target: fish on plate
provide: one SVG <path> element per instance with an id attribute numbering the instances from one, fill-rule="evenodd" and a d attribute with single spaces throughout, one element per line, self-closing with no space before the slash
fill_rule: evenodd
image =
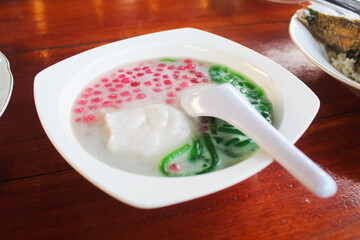
<path id="1" fill-rule="evenodd" d="M 297 11 L 297 17 L 307 28 L 315 39 L 321 43 L 325 47 L 326 53 L 332 65 L 339 71 L 356 82 L 360 83 L 360 18 L 357 14 L 338 16 L 322 12 L 314 9 L 310 6 L 304 6 L 303 8 Z"/>

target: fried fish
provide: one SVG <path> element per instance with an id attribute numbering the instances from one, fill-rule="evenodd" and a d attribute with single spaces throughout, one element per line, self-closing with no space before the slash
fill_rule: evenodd
<path id="1" fill-rule="evenodd" d="M 342 17 L 327 15 L 309 8 L 304 8 L 297 11 L 297 15 L 299 20 L 306 26 L 314 37 L 327 48 L 338 53 L 346 53 L 347 58 L 354 58 L 358 63 L 360 60 L 360 20 L 358 19 L 351 20 L 344 17 Z"/>

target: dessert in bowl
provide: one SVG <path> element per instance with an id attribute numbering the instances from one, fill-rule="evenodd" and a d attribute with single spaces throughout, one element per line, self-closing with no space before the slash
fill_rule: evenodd
<path id="1" fill-rule="evenodd" d="M 259 172 L 273 161 L 266 153 L 258 149 L 254 143 L 221 120 L 209 118 L 194 119 L 184 113 L 178 103 L 181 92 L 194 87 L 209 84 L 220 84 L 225 81 L 237 85 L 238 89 L 248 96 L 255 106 L 292 144 L 302 135 L 317 113 L 319 106 L 319 99 L 302 82 L 282 67 L 263 56 L 239 44 L 215 35 L 195 29 L 176 29 L 123 40 L 99 47 L 74 56 L 47 68 L 36 76 L 34 84 L 35 101 L 39 117 L 48 136 L 56 148 L 74 169 L 95 185 L 120 201 L 139 208 L 152 208 L 161 207 L 185 201 L 206 195 L 233 185 Z"/>

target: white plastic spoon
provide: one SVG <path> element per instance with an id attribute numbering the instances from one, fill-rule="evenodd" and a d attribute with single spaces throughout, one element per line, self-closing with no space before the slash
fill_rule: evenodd
<path id="1" fill-rule="evenodd" d="M 235 87 L 228 83 L 224 84 L 207 86 L 184 92 L 181 96 L 181 104 L 185 111 L 192 116 L 210 116 L 222 119 L 233 125 L 249 137 L 271 156 L 307 188 L 316 195 L 324 198 L 332 196 L 336 193 L 337 187 L 335 182 L 330 175 L 325 172 L 303 153 L 286 139 L 267 121 L 262 116 L 248 101 L 246 97 L 238 91 Z"/>

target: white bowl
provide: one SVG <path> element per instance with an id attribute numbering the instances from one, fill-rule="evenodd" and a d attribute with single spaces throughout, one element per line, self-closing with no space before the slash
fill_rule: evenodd
<path id="1" fill-rule="evenodd" d="M 72 131 L 70 121 L 71 107 L 79 91 L 101 73 L 106 72 L 120 65 L 138 60 L 163 57 L 184 58 L 192 58 L 225 65 L 243 74 L 262 86 L 274 106 L 275 125 L 288 140 L 293 143 L 302 135 L 314 118 L 319 108 L 319 101 L 315 94 L 295 76 L 277 64 L 263 56 L 239 44 L 221 37 L 196 29 L 185 28 L 155 33 L 116 42 L 92 49 L 69 58 L 45 69 L 35 77 L 34 88 L 35 101 L 38 114 L 45 131 L 55 147 L 69 164 L 88 180 L 107 193 L 117 199 L 132 206 L 143 208 L 154 208 L 166 206 L 197 198 L 218 191 L 235 184 L 255 174 L 270 164 L 273 160 L 262 151 L 260 151 L 247 160 L 225 169 L 197 176 L 170 178 L 145 176 L 127 172 L 106 164 L 90 155 L 77 141 Z"/>
<path id="2" fill-rule="evenodd" d="M 8 104 L 9 103 L 13 88 L 13 78 L 12 74 L 10 70 L 10 66 L 9 62 L 5 56 L 1 51 L 0 54 L 0 116 L 3 114 Z"/>

